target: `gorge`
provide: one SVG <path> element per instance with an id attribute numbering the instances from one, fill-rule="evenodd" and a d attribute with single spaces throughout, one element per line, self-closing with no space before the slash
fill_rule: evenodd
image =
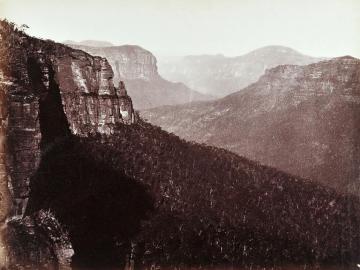
<path id="1" fill-rule="evenodd" d="M 193 104 L 161 107 L 143 111 L 142 116 L 154 124 L 185 139 L 224 148 L 251 159 L 280 169 L 290 173 L 314 180 L 343 192 L 348 192 L 360 195 L 359 177 L 360 117 L 360 60 L 349 56 L 345 56 L 303 66 L 295 65 L 281 65 L 267 70 L 259 80 L 239 91 L 218 100 Z"/>
<path id="2" fill-rule="evenodd" d="M 132 102 L 122 82 L 114 86 L 112 68 L 106 59 L 55 42 L 30 37 L 12 23 L 0 21 L 1 44 L 0 51 L 4 57 L 0 59 L 1 77 L 1 131 L 3 143 L 3 171 L 1 182 L 1 198 L 9 207 L 2 203 L 1 238 L 3 248 L 1 266 L 11 269 L 53 269 L 75 267 L 102 269 L 124 267 L 132 247 L 136 242 L 136 268 L 148 268 L 154 265 L 164 267 L 202 267 L 228 265 L 253 269 L 260 266 L 281 267 L 286 264 L 309 265 L 335 265 L 341 267 L 353 267 L 360 258 L 360 202 L 356 196 L 341 193 L 308 179 L 298 177 L 258 163 L 223 149 L 186 141 L 142 120 L 133 110 Z"/>

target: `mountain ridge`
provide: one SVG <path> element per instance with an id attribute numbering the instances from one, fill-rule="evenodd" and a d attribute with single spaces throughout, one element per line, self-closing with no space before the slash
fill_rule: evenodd
<path id="1" fill-rule="evenodd" d="M 62 42 L 60 43 L 62 43 L 70 45 L 83 45 L 87 46 L 102 47 L 114 46 L 114 44 L 110 42 L 106 41 L 94 40 L 86 40 L 78 41 L 70 40 L 66 40 Z"/>
<path id="2" fill-rule="evenodd" d="M 202 92 L 221 97 L 241 89 L 256 81 L 264 72 L 268 68 L 283 64 L 297 64 L 302 65 L 323 60 L 323 58 L 317 58 L 308 56 L 300 53 L 292 48 L 281 46 L 276 46 L 272 45 L 259 48 L 243 55 L 231 57 L 227 57 L 220 54 L 216 55 L 198 55 L 186 56 L 179 60 L 165 62 L 159 61 L 159 71 L 164 77 L 172 81 L 180 81 Z"/>

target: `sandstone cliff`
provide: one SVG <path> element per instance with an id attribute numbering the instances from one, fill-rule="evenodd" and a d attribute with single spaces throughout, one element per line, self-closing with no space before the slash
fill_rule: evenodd
<path id="1" fill-rule="evenodd" d="M 71 47 L 85 51 L 93 55 L 98 55 L 104 57 L 108 60 L 114 71 L 114 79 L 115 83 L 120 81 L 122 79 L 132 80 L 139 79 L 150 80 L 159 78 L 159 75 L 157 71 L 157 61 L 154 55 L 150 52 L 138 46 L 132 45 L 115 46 L 105 47 L 99 47 L 69 44 Z"/>
<path id="2" fill-rule="evenodd" d="M 157 60 L 152 53 L 138 46 L 133 45 L 129 45 L 105 47 L 97 47 L 69 44 L 71 47 L 85 51 L 93 55 L 98 55 L 106 58 L 109 62 L 114 72 L 114 82 L 117 83 L 121 80 L 125 81 L 130 95 L 134 101 L 134 108 L 141 109 L 155 107 L 163 105 L 167 105 L 178 104 L 201 100 L 209 100 L 211 97 L 190 89 L 185 85 L 181 83 L 174 83 L 163 79 L 158 73 L 157 64 Z"/>
<path id="3" fill-rule="evenodd" d="M 20 45 L 12 51 L 8 58 L 10 71 L 3 70 L 4 80 L 2 86 L 7 94 L 7 105 L 9 109 L 7 113 L 7 131 L 9 140 L 8 147 L 12 155 L 11 170 L 14 174 L 12 178 L 12 188 L 16 198 L 23 198 L 27 196 L 26 179 L 37 166 L 39 160 L 40 140 L 46 140 L 51 141 L 62 135 L 64 136 L 71 133 L 81 136 L 98 133 L 108 135 L 114 133 L 114 127 L 119 123 L 134 123 L 134 112 L 132 106 L 131 99 L 124 90 L 124 84 L 120 82 L 120 88 L 115 88 L 113 82 L 113 72 L 106 59 L 99 57 L 94 57 L 80 50 L 74 50 L 63 45 L 30 38 L 20 35 L 17 40 Z"/>
<path id="4" fill-rule="evenodd" d="M 2 153 L 1 196 L 8 205 L 11 211 L 8 217 L 21 218 L 24 214 L 29 196 L 29 183 L 40 162 L 42 152 L 47 151 L 55 141 L 73 134 L 80 136 L 87 136 L 95 133 L 108 135 L 113 133 L 115 126 L 120 123 L 129 124 L 136 122 L 131 99 L 127 94 L 122 81 L 119 88 L 114 87 L 113 80 L 113 72 L 106 59 L 99 57 L 94 57 L 80 50 L 74 50 L 66 46 L 49 41 L 45 41 L 29 37 L 19 30 L 12 24 L 1 20 L 0 30 L 1 38 L 1 46 L 0 51 L 2 56 L 0 65 L 1 85 L 1 145 Z M 2 205 L 2 222 L 8 211 L 6 205 Z M 9 195 L 6 191 L 9 186 Z"/>

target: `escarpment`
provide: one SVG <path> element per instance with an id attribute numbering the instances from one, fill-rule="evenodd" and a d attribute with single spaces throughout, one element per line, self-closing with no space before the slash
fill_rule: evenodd
<path id="1" fill-rule="evenodd" d="M 154 55 L 150 52 L 138 46 L 132 45 L 115 46 L 99 47 L 79 45 L 73 44 L 69 44 L 71 47 L 85 51 L 93 55 L 97 55 L 108 58 L 109 64 L 113 67 L 114 75 L 114 79 L 115 83 L 119 83 L 123 79 L 130 80 L 143 79 L 148 81 L 160 78 L 157 68 L 157 61 Z"/>
<path id="2" fill-rule="evenodd" d="M 24 232 L 28 233 L 29 241 L 34 243 L 33 249 L 28 249 L 28 254 L 22 254 L 17 250 L 7 250 L 0 255 L 5 258 L 2 262 L 9 264 L 21 263 L 28 264 L 36 263 L 70 262 L 69 258 L 43 258 L 48 253 L 43 250 L 36 250 L 36 241 L 30 237 L 33 226 L 28 227 L 27 223 L 43 224 L 43 221 L 36 221 L 37 214 L 33 212 L 24 216 L 30 194 L 29 185 L 37 171 L 41 162 L 57 143 L 67 139 L 74 135 L 86 137 L 90 134 L 111 135 L 118 124 L 133 124 L 136 120 L 131 99 L 128 95 L 122 82 L 119 88 L 115 87 L 112 80 L 113 72 L 106 59 L 99 57 L 94 57 L 84 52 L 50 41 L 45 41 L 30 37 L 17 29 L 15 25 L 6 21 L 1 21 L 0 29 L 1 39 L 1 100 L 2 170 L 2 184 L 1 197 L 6 204 L 2 204 L 2 222 L 6 219 L 15 221 L 3 225 L 9 227 L 6 232 L 15 232 L 12 227 L 22 227 Z M 6 237 L 10 243 L 16 243 L 18 235 L 5 233 L 2 237 L 2 246 L 6 247 Z M 69 251 L 59 252 L 55 250 L 57 246 L 48 247 L 50 253 L 60 254 L 71 257 L 73 253 Z M 70 243 L 64 243 L 61 247 L 72 248 Z M 59 234 L 63 233 L 59 226 L 54 225 Z M 18 241 L 16 245 L 7 245 L 15 248 L 19 246 Z M 27 241 L 25 236 L 21 241 Z M 63 236 L 64 241 L 69 238 Z M 48 235 L 38 237 L 49 237 Z"/>
<path id="3" fill-rule="evenodd" d="M 2 74 L 1 94 L 6 102 L 3 113 L 3 133 L 6 137 L 5 154 L 6 183 L 10 185 L 10 214 L 4 213 L 7 217 L 2 240 L 7 249 L 3 256 L 8 267 L 37 269 L 42 268 L 81 267 L 93 269 L 122 268 L 134 259 L 137 267 L 149 268 L 153 265 L 176 267 L 199 267 L 227 265 L 252 268 L 256 266 L 280 267 L 290 263 L 305 265 L 331 264 L 343 267 L 352 266 L 359 260 L 360 238 L 359 200 L 355 197 L 338 193 L 334 190 L 304 179 L 253 162 L 222 149 L 184 141 L 135 117 L 131 100 L 122 82 L 115 88 L 112 80 L 113 72 L 106 60 L 63 45 L 30 37 L 19 30 L 14 25 L 1 21 L 2 51 L 7 52 L 1 63 Z"/>
<path id="4" fill-rule="evenodd" d="M 119 88 L 114 87 L 113 80 L 113 72 L 106 59 L 99 57 L 94 57 L 82 51 L 74 50 L 63 45 L 31 38 L 21 34 L 14 36 L 21 46 L 13 48 L 6 48 L 8 40 L 4 40 L 3 46 L 8 50 L 9 71 L 3 71 L 3 91 L 6 95 L 8 109 L 7 118 L 8 149 L 12 156 L 10 167 L 13 173 L 12 182 L 12 188 L 15 198 L 24 198 L 28 196 L 26 176 L 31 175 L 39 163 L 41 142 L 48 143 L 71 134 L 82 136 L 98 133 L 108 135 L 113 133 L 116 125 L 120 123 L 130 124 L 135 122 L 135 117 L 131 99 L 126 92 L 124 84 L 120 81 Z M 17 213 L 21 215 L 23 211 L 23 206 L 16 207 Z M 6 31 L 3 24 L 2 31 Z"/>

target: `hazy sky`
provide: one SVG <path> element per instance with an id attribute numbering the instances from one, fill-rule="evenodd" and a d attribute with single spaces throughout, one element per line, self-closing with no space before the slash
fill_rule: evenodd
<path id="1" fill-rule="evenodd" d="M 32 35 L 57 41 L 93 39 L 110 41 L 115 44 L 137 44 L 159 55 L 212 54 L 221 53 L 229 56 L 240 55 L 265 45 L 281 45 L 288 46 L 313 56 L 337 56 L 349 54 L 360 58 L 360 0 L 222 0 L 215 1 L 203 0 L 79 0 L 0 0 L 0 15 L 19 24 L 27 24 L 30 28 L 27 32 Z"/>

